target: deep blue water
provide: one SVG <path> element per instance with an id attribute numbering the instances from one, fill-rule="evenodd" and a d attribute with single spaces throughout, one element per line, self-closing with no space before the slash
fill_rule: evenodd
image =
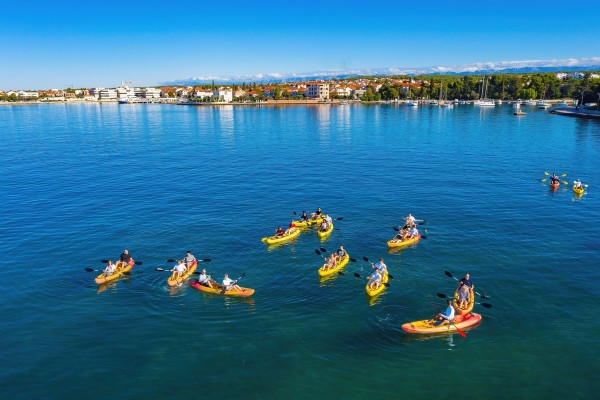
<path id="1" fill-rule="evenodd" d="M 509 105 L 486 110 L 464 105 L 453 109 L 383 105 L 256 107 L 198 107 L 112 104 L 108 105 L 0 106 L 0 164 L 2 296 L 0 393 L 4 399 L 187 398 L 203 396 L 265 398 L 426 398 L 590 398 L 596 394 L 595 378 L 600 371 L 599 321 L 600 243 L 599 217 L 600 123 L 556 116 L 530 108 L 525 118 L 515 118 Z M 469 271 L 478 291 L 489 295 L 492 308 L 475 307 L 484 320 L 464 338 L 457 335 L 414 337 L 401 332 L 401 323 L 430 317 L 443 302 L 435 293 L 452 294 L 456 283 L 443 273 L 447 270 L 459 278 Z M 183 257 L 186 249 L 213 262 L 204 265 L 214 276 L 247 274 L 239 284 L 257 289 L 252 299 L 234 299 L 201 293 L 187 286 L 167 288 L 166 259 Z M 320 242 L 314 230 L 303 233 L 294 243 L 269 249 L 259 240 L 300 212 L 318 207 L 342 219 L 326 242 Z M 141 264 L 129 277 L 99 289 L 84 267 L 104 268 L 99 259 L 116 258 L 126 247 Z M 428 238 L 403 251 L 388 253 L 386 242 L 407 213 L 429 221 L 422 231 Z M 359 261 L 346 267 L 344 275 L 321 283 L 316 271 L 322 262 L 313 250 L 322 246 L 331 251 L 341 244 Z M 381 296 L 368 300 L 363 281 L 352 274 L 368 275 L 370 267 L 361 257 L 384 258 L 394 278 Z M 569 183 L 578 177 L 590 187 L 579 199 L 564 185 L 554 194 L 541 180 L 546 172 L 566 173 Z"/>

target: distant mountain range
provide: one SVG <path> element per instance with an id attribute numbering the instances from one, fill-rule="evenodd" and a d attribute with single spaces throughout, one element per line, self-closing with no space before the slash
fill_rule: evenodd
<path id="1" fill-rule="evenodd" d="M 227 84 L 247 82 L 270 83 L 298 81 L 340 79 L 354 78 L 361 76 L 381 76 L 404 75 L 412 76 L 423 75 L 476 75 L 506 73 L 527 73 L 600 71 L 600 57 L 576 59 L 512 61 L 486 62 L 446 67 L 441 66 L 424 68 L 392 68 L 327 71 L 311 72 L 302 74 L 298 73 L 284 74 L 276 73 L 248 75 L 212 76 L 193 77 L 162 82 L 163 85 L 184 85 L 205 84 L 213 82 L 221 84 Z"/>

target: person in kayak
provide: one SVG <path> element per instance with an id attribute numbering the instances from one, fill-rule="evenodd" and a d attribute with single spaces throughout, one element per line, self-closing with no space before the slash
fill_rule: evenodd
<path id="1" fill-rule="evenodd" d="M 379 271 L 380 270 L 375 269 L 375 270 L 369 277 L 369 289 L 372 290 L 378 289 L 381 283 L 382 275 Z"/>
<path id="2" fill-rule="evenodd" d="M 275 236 L 282 236 L 286 233 L 285 232 L 280 225 L 275 232 Z"/>
<path id="3" fill-rule="evenodd" d="M 384 262 L 383 258 L 380 258 L 377 264 L 371 263 L 373 268 L 374 269 L 379 272 L 379 273 L 382 277 L 383 275 L 387 269 L 387 267 L 385 263 Z"/>
<path id="4" fill-rule="evenodd" d="M 438 313 L 432 320 L 428 321 L 430 325 L 431 324 L 438 326 L 452 323 L 455 315 L 455 311 L 452 305 L 452 301 L 447 299 L 447 307 L 444 313 Z"/>
<path id="5" fill-rule="evenodd" d="M 289 225 L 288 224 L 288 229 L 285 230 L 284 235 L 287 235 L 293 232 L 296 227 L 296 226 L 293 220 L 292 219 Z"/>
<path id="6" fill-rule="evenodd" d="M 198 278 L 198 280 L 199 284 L 212 288 L 213 288 L 212 282 L 213 283 L 214 282 L 209 275 L 206 274 L 206 270 L 204 268 L 201 272 L 201 273 Z"/>
<path id="7" fill-rule="evenodd" d="M 300 218 L 300 221 L 308 222 L 309 218 L 306 211 L 302 211 L 302 214 Z"/>
<path id="8" fill-rule="evenodd" d="M 172 270 L 173 272 L 170 279 L 173 280 L 180 278 L 185 272 L 186 268 L 185 264 L 182 260 L 178 260 L 176 265 Z"/>
<path id="9" fill-rule="evenodd" d="M 466 285 L 461 285 L 459 290 L 458 293 L 458 305 L 460 309 L 466 310 L 468 306 L 469 298 L 469 287 Z"/>
<path id="10" fill-rule="evenodd" d="M 581 189 L 583 188 L 582 185 L 581 181 L 578 178 L 575 182 L 574 180 L 574 184 L 577 189 Z"/>
<path id="11" fill-rule="evenodd" d="M 461 286 L 467 286 L 469 290 L 472 289 L 474 289 L 474 285 L 470 278 L 470 277 L 469 273 L 466 273 L 464 278 L 463 278 L 459 280 L 457 290 L 460 290 Z"/>
<path id="12" fill-rule="evenodd" d="M 117 268 L 117 266 L 110 260 L 109 259 L 107 266 L 104 270 L 104 277 L 107 277 L 115 273 Z"/>
<path id="13" fill-rule="evenodd" d="M 228 276 L 228 274 L 225 274 L 222 283 L 225 289 L 225 291 L 233 290 L 238 291 L 244 291 L 236 284 L 237 280 L 231 280 Z"/>
<path id="14" fill-rule="evenodd" d="M 189 268 L 192 266 L 192 265 L 195 260 L 196 262 L 196 260 L 195 256 L 191 254 L 190 250 L 189 249 L 186 253 L 186 256 L 184 257 L 184 261 L 188 269 Z"/>
<path id="15" fill-rule="evenodd" d="M 331 253 L 329 257 L 325 258 L 324 256 L 325 262 L 325 263 L 322 267 L 323 270 L 326 271 L 333 268 L 337 264 L 336 253 Z"/>
<path id="16" fill-rule="evenodd" d="M 417 230 L 416 226 L 412 226 L 414 227 L 409 228 L 404 237 L 404 240 L 406 240 L 414 238 L 418 236 L 419 234 L 418 230 Z"/>
<path id="17" fill-rule="evenodd" d="M 319 219 L 322 215 L 322 211 L 320 207 L 318 207 L 318 208 L 315 212 L 311 213 L 311 217 L 314 221 L 315 220 Z"/>
<path id="18" fill-rule="evenodd" d="M 320 225 L 319 228 L 319 230 L 323 232 L 327 230 L 329 226 L 326 220 L 323 220 Z"/>
<path id="19" fill-rule="evenodd" d="M 132 261 L 132 257 L 129 254 L 128 250 L 126 248 L 120 256 L 120 261 L 124 262 L 126 264 L 130 264 L 134 261 Z"/>
<path id="20" fill-rule="evenodd" d="M 410 227 L 414 227 L 416 224 L 416 220 L 412 215 L 410 212 L 407 217 L 405 219 L 405 225 L 410 228 Z"/>
<path id="21" fill-rule="evenodd" d="M 559 183 L 560 181 L 560 180 L 556 173 L 553 173 L 551 177 L 550 176 L 550 180 L 552 184 Z"/>
<path id="22" fill-rule="evenodd" d="M 336 252 L 336 256 L 338 257 L 339 261 L 343 260 L 346 255 L 346 252 L 343 246 L 341 244 L 339 248 Z"/>

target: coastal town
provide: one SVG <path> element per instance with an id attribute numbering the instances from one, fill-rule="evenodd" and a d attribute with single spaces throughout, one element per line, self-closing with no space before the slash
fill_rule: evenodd
<path id="1" fill-rule="evenodd" d="M 600 91 L 600 75 L 596 73 L 571 72 L 567 73 L 519 74 L 499 74 L 487 76 L 466 75 L 462 76 L 451 76 L 437 75 L 417 77 L 358 77 L 354 78 L 271 83 L 247 83 L 223 85 L 211 83 L 150 87 L 134 87 L 131 82 L 123 82 L 117 87 L 72 88 L 33 90 L 0 90 L 0 103 L 26 102 L 30 103 L 91 102 L 150 103 L 188 104 L 193 105 L 207 104 L 254 103 L 326 103 L 356 101 L 399 101 L 418 104 L 427 103 L 446 103 L 454 99 L 469 102 L 484 99 L 490 99 L 496 102 L 522 100 L 558 101 L 577 100 L 581 104 L 596 101 Z"/>

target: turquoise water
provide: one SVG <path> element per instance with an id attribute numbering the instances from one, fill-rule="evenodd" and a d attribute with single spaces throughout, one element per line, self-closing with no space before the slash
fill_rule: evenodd
<path id="1" fill-rule="evenodd" d="M 375 106 L 201 107 L 146 105 L 41 105 L 0 108 L 0 193 L 2 200 L 0 223 L 3 282 L 0 346 L 4 366 L 0 371 L 0 392 L 5 399 L 122 398 L 186 398 L 203 396 L 265 398 L 426 398 L 433 394 L 441 398 L 591 398 L 595 393 L 594 378 L 600 371 L 598 328 L 600 244 L 599 217 L 600 123 L 561 117 L 530 108 L 525 118 L 515 118 L 509 105 L 486 110 L 464 105 L 450 110 L 434 107 Z M 412 337 L 402 332 L 400 324 L 429 317 L 444 303 L 435 293 L 452 294 L 456 282 L 443 273 L 447 270 L 459 278 L 469 271 L 478 291 L 489 295 L 492 308 L 475 307 L 484 316 L 481 325 L 467 332 L 467 336 Z M 213 262 L 204 265 L 214 276 L 246 274 L 239 284 L 257 289 L 252 299 L 234 299 L 202 293 L 187 286 L 171 289 L 166 286 L 166 259 L 182 257 L 187 249 Z M 331 237 L 321 243 L 313 230 L 304 233 L 292 244 L 269 248 L 259 240 L 300 212 L 318 207 L 340 218 Z M 141 265 L 115 284 L 99 288 L 84 267 L 104 268 L 99 259 L 116 258 L 126 247 Z M 428 221 L 425 240 L 403 251 L 388 253 L 385 242 L 396 233 L 391 229 L 409 212 Z M 346 267 L 346 274 L 321 283 L 316 272 L 321 263 L 314 250 L 322 246 L 331 251 L 341 244 L 359 261 Z M 394 278 L 382 295 L 370 301 L 354 272 L 366 276 L 370 268 L 361 257 L 384 258 Z M 562 185 L 555 194 L 540 182 L 547 170 L 590 184 L 588 192 L 580 199 Z"/>

